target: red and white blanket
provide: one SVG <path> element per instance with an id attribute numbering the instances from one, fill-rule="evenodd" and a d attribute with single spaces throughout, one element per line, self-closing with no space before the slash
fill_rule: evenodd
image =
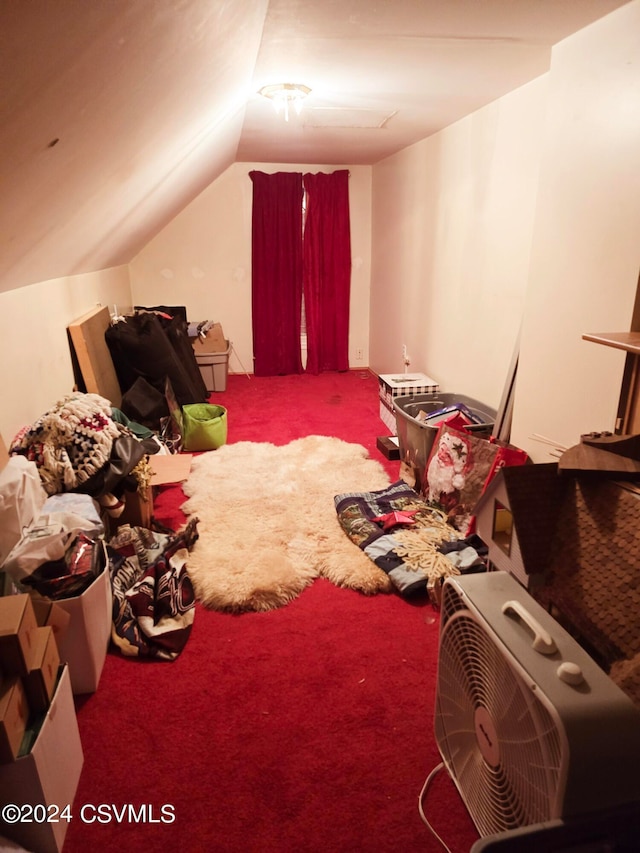
<path id="1" fill-rule="evenodd" d="M 189 637 L 195 616 L 195 595 L 187 570 L 188 553 L 197 539 L 197 518 L 192 518 L 183 531 L 171 534 L 163 534 L 138 527 L 122 526 L 109 543 L 111 580 L 113 592 L 113 609 L 112 642 L 127 656 L 150 657 L 172 661 L 181 653 Z"/>

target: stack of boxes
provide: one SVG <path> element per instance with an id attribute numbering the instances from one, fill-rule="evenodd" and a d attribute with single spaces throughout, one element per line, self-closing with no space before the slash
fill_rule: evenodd
<path id="1" fill-rule="evenodd" d="M 69 665 L 69 676 L 74 694 L 94 692 L 97 688 L 109 645 L 112 619 L 112 596 L 106 551 L 101 543 L 100 571 L 94 581 L 81 593 L 70 597 L 57 599 L 55 603 L 47 599 L 31 598 L 41 627 L 48 625 L 58 631 L 56 639 L 61 662 Z M 3 608 L 11 608 L 17 605 L 6 603 L 15 597 L 15 584 L 21 581 L 20 573 L 14 569 L 20 566 L 20 547 L 31 541 L 39 542 L 40 530 L 38 520 L 41 513 L 47 513 L 48 502 L 59 496 L 47 499 L 35 464 L 20 456 L 9 457 L 0 434 L 0 602 Z M 47 650 L 44 631 L 38 640 L 44 654 Z M 83 517 L 81 509 L 75 506 L 66 512 Z M 90 497 L 84 495 L 79 496 L 91 503 Z M 50 513 L 61 512 L 57 505 Z M 3 630 L 0 626 L 0 644 Z M 65 630 L 59 630 L 64 622 Z M 11 630 L 5 626 L 5 634 Z"/>
<path id="2" fill-rule="evenodd" d="M 34 602 L 27 593 L 0 597 L 0 802 L 13 804 L 22 810 L 37 806 L 41 808 L 62 807 L 73 801 L 79 779 L 83 757 L 68 667 L 61 666 L 58 638 L 63 639 L 69 616 L 52 602 Z M 32 849 L 60 851 L 67 828 L 66 820 L 55 823 L 24 821 L 5 823 L 4 814 L 0 822 L 0 834 Z"/>
<path id="3" fill-rule="evenodd" d="M 9 458 L 0 435 L 0 642 L 0 807 L 0 849 L 3 839 L 9 839 L 27 850 L 36 850 L 40 853 L 59 853 L 63 846 L 83 763 L 83 755 L 73 694 L 89 693 L 97 689 L 109 642 L 112 617 L 112 595 L 105 551 L 102 569 L 94 581 L 80 594 L 54 601 L 19 592 L 8 568 L 13 549 L 19 547 L 42 511 L 46 499 L 35 464 L 20 457 Z M 51 821 L 40 819 L 43 814 L 54 816 Z"/>
<path id="4" fill-rule="evenodd" d="M 60 659 L 57 645 L 51 625 L 39 626 L 29 595 L 22 595 L 0 597 L 0 764 L 15 760 L 20 752 L 30 718 L 47 711 L 56 686 Z"/>

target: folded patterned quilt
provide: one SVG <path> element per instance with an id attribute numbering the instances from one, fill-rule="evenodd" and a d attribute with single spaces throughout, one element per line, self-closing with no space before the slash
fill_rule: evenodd
<path id="1" fill-rule="evenodd" d="M 335 496 L 334 500 L 339 521 L 346 534 L 380 568 L 387 574 L 398 591 L 405 596 L 426 588 L 428 584 L 482 563 L 478 553 L 463 541 L 456 545 L 461 538 L 460 533 L 448 524 L 444 513 L 428 504 L 403 481 L 399 480 L 383 490 L 369 492 L 347 493 Z"/>

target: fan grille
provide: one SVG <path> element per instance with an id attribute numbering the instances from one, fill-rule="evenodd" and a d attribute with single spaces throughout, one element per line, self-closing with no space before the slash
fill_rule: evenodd
<path id="1" fill-rule="evenodd" d="M 463 798 L 480 834 L 487 835 L 558 817 L 562 774 L 562 742 L 557 723 L 536 693 L 535 686 L 526 682 L 503 651 L 452 588 L 448 587 L 443 603 L 443 617 L 438 668 L 435 725 L 437 742 L 444 761 Z"/>

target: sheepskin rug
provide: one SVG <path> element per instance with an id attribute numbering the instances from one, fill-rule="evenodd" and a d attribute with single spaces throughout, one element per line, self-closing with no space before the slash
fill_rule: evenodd
<path id="1" fill-rule="evenodd" d="M 188 568 L 199 601 L 210 608 L 234 612 L 270 610 L 287 604 L 318 577 L 325 577 L 337 585 L 369 594 L 392 591 L 389 579 L 343 532 L 337 518 L 333 498 L 338 493 L 384 489 L 390 482 L 383 467 L 370 457 L 364 447 L 332 437 L 308 436 L 279 447 L 270 443 L 238 442 L 194 457 L 191 473 L 183 488 L 187 498 L 182 510 L 198 517 L 199 538 L 190 554 Z"/>

